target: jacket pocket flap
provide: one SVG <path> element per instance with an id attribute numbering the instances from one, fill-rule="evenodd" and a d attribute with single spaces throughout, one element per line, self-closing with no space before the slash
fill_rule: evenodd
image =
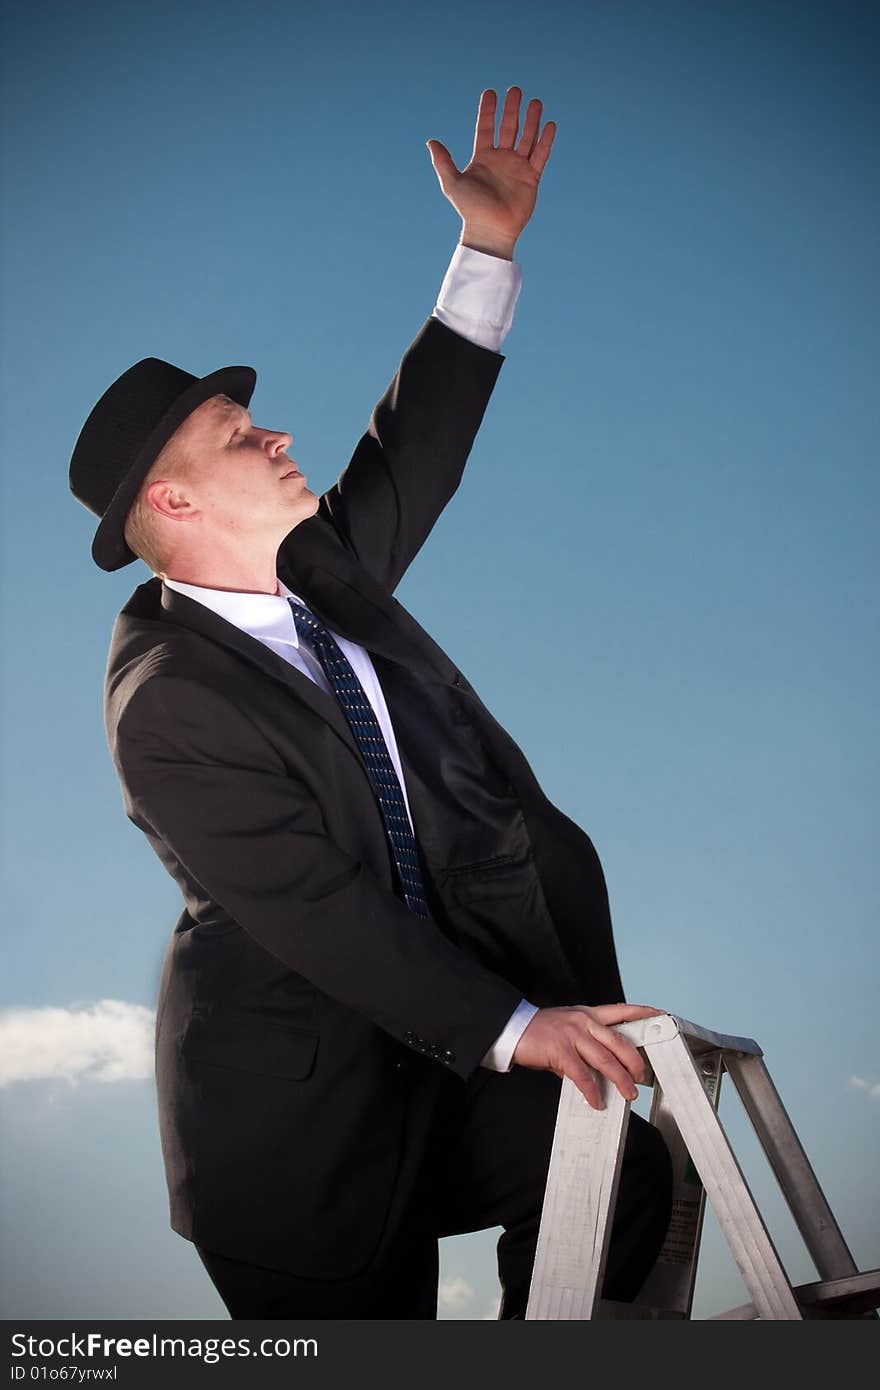
<path id="1" fill-rule="evenodd" d="M 222 1026 L 192 1023 L 183 1039 L 182 1050 L 188 1059 L 265 1075 L 293 1079 L 303 1079 L 309 1075 L 313 1067 L 319 1036 L 315 1031 L 271 1025 L 255 1028 L 252 1019 L 237 1027 L 235 1020 L 225 1019 Z"/>
<path id="2" fill-rule="evenodd" d="M 456 896 L 463 898 L 490 896 L 511 896 L 525 891 L 538 881 L 537 869 L 531 857 L 524 859 L 507 855 L 454 868 L 449 871 L 445 882 Z"/>

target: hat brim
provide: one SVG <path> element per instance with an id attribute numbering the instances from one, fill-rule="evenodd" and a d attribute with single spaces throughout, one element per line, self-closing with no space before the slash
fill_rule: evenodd
<path id="1" fill-rule="evenodd" d="M 113 496 L 94 535 L 91 550 L 92 556 L 97 565 L 107 571 L 117 570 L 138 558 L 125 542 L 124 534 L 125 521 L 145 476 L 161 450 L 184 420 L 200 405 L 214 395 L 225 394 L 244 407 L 248 406 L 256 384 L 257 372 L 249 366 L 228 366 L 196 380 L 180 394 L 154 427 Z"/>

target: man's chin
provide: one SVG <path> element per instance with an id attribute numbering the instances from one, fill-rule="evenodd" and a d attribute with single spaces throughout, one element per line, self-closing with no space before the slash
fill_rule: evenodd
<path id="1" fill-rule="evenodd" d="M 292 494 L 285 499 L 285 510 L 294 510 L 298 508 L 307 509 L 310 501 L 313 500 L 317 503 L 321 499 L 313 490 L 304 484 L 295 490 L 295 495 Z"/>
<path id="2" fill-rule="evenodd" d="M 290 529 L 294 527 L 300 522 L 308 519 L 318 511 L 320 503 L 320 495 L 303 485 L 296 500 L 296 505 L 287 509 L 284 524 Z"/>

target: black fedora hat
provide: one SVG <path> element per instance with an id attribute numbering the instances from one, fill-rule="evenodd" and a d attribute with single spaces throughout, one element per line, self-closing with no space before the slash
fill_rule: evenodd
<path id="1" fill-rule="evenodd" d="M 225 394 L 247 408 L 256 383 L 256 370 L 247 366 L 227 366 L 200 378 L 156 357 L 148 357 L 134 364 L 111 384 L 95 405 L 80 432 L 70 461 L 69 484 L 74 497 L 101 519 L 91 546 L 92 559 L 104 570 L 114 571 L 137 559 L 124 540 L 126 516 L 152 463 L 175 431 L 197 407 L 214 395 Z"/>

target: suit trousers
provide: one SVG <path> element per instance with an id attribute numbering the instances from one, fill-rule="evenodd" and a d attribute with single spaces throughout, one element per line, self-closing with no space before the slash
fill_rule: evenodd
<path id="1" fill-rule="evenodd" d="M 414 1072 L 408 1144 L 388 1222 L 378 1248 L 368 1266 L 352 1279 L 316 1280 L 239 1261 L 195 1244 L 199 1255 L 232 1318 L 436 1319 L 437 1315 L 439 1260 L 438 1238 L 500 1226 L 504 1229 L 497 1242 L 497 1264 L 502 1293 L 500 1319 L 524 1318 L 526 1308 L 562 1079 L 552 1072 L 515 1066 L 506 1074 L 479 1067 L 466 1082 L 415 1055 L 405 1062 Z M 630 1113 L 602 1293 L 603 1297 L 632 1302 L 646 1278 L 665 1239 L 671 1215 L 673 1165 L 660 1132 L 635 1112 Z"/>

